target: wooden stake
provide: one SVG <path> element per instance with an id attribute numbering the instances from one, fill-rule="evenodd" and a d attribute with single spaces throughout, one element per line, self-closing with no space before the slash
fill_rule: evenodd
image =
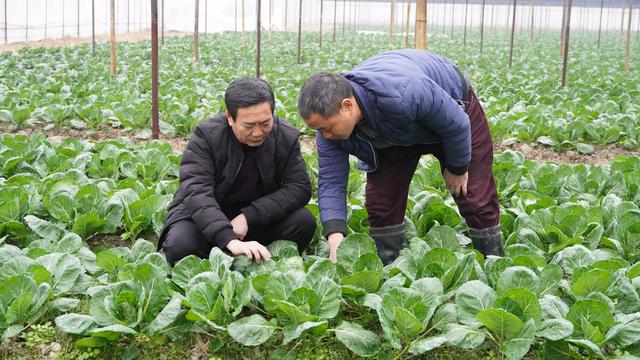
<path id="1" fill-rule="evenodd" d="M 152 91 L 151 97 L 152 97 L 152 139 L 158 139 L 160 134 L 159 119 L 159 103 L 158 98 L 159 94 L 158 63 L 158 11 L 157 0 L 151 0 L 151 69 Z"/>
<path id="2" fill-rule="evenodd" d="M 514 45 L 514 38 L 516 21 L 517 1 L 518 0 L 513 0 L 513 12 L 512 23 L 511 36 L 510 47 L 509 64 L 509 68 L 513 67 L 512 66 L 513 51 Z"/>
<path id="3" fill-rule="evenodd" d="M 110 30 L 111 36 L 110 34 L 111 42 L 111 76 L 116 76 L 116 38 L 115 15 L 115 0 L 110 0 Z"/>
<path id="4" fill-rule="evenodd" d="M 416 14 L 415 37 L 415 48 L 418 49 L 425 50 L 428 48 L 427 27 L 427 0 L 416 0 Z"/>
<path id="5" fill-rule="evenodd" d="M 567 0 L 566 10 L 567 8 L 566 21 L 564 28 L 564 42 L 563 59 L 562 82 L 562 88 L 566 87 L 567 81 L 568 56 L 570 33 L 571 13 L 572 5 L 572 0 Z"/>
<path id="6" fill-rule="evenodd" d="M 200 0 L 196 0 L 195 3 L 195 8 L 194 29 L 194 62 L 198 64 L 199 58 L 199 4 Z"/>

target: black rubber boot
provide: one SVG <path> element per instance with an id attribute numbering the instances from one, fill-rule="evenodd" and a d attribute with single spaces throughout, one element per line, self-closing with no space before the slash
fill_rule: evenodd
<path id="1" fill-rule="evenodd" d="M 489 228 L 479 229 L 469 228 L 469 233 L 475 249 L 482 253 L 485 257 L 489 255 L 500 256 L 504 256 L 503 245 L 503 238 L 500 229 L 500 224 Z"/>
<path id="2" fill-rule="evenodd" d="M 400 250 L 407 246 L 404 237 L 404 223 L 381 227 L 370 227 L 370 234 L 376 244 L 379 256 L 385 266 L 393 262 L 399 255 Z"/>

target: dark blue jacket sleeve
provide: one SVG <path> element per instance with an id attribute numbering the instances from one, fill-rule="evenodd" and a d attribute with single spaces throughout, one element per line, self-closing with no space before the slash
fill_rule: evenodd
<path id="1" fill-rule="evenodd" d="M 440 136 L 444 149 L 444 165 L 452 174 L 461 175 L 467 171 L 471 156 L 471 136 L 469 119 L 466 113 L 452 97 L 433 81 L 426 76 L 413 79 L 407 86 L 403 95 L 404 106 L 407 117 L 423 125 Z"/>
<path id="2" fill-rule="evenodd" d="M 317 131 L 316 140 L 318 152 L 318 164 L 319 168 L 318 183 L 318 200 L 320 211 L 320 216 L 323 226 L 323 233 L 325 236 L 331 233 L 340 232 L 346 235 L 346 223 L 347 219 L 346 200 L 346 189 L 349 171 L 349 155 L 338 146 L 335 142 L 324 139 L 321 133 Z"/>

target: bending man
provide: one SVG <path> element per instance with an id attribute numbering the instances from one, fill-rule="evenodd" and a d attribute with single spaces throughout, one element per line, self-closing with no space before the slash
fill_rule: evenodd
<path id="1" fill-rule="evenodd" d="M 369 217 L 370 233 L 377 245 L 379 255 L 385 264 L 392 262 L 405 244 L 403 225 L 410 182 L 422 154 L 432 154 L 440 161 L 446 186 L 452 193 L 462 215 L 466 221 L 475 248 L 485 255 L 502 255 L 502 239 L 499 223 L 499 205 L 492 171 L 493 145 L 485 115 L 473 91 L 454 63 L 433 53 L 416 50 L 400 50 L 382 53 L 365 60 L 353 70 L 342 75 L 319 73 L 309 78 L 302 87 L 298 101 L 299 113 L 310 128 L 317 130 L 316 138 L 319 163 L 319 205 L 324 234 L 328 239 L 331 259 L 335 259 L 336 250 L 346 233 L 346 187 L 349 171 L 348 154 L 356 155 L 367 174 L 365 203 Z"/>

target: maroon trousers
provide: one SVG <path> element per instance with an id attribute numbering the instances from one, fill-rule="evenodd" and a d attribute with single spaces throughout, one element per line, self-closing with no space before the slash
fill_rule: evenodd
<path id="1" fill-rule="evenodd" d="M 424 154 L 432 154 L 439 160 L 443 170 L 444 149 L 442 144 L 422 144 L 410 146 L 395 146 L 384 149 L 378 150 L 379 159 L 378 168 L 375 172 L 368 173 L 367 178 L 365 201 L 371 227 L 383 227 L 402 223 L 404 219 L 410 183 L 420 158 Z M 468 98 L 469 102 L 466 111 L 470 119 L 471 131 L 472 154 L 468 172 L 468 182 L 467 195 L 463 197 L 454 197 L 462 216 L 470 228 L 481 229 L 494 226 L 499 224 L 499 206 L 495 183 L 492 170 L 493 154 L 493 145 L 485 114 L 474 92 L 469 90 Z"/>

